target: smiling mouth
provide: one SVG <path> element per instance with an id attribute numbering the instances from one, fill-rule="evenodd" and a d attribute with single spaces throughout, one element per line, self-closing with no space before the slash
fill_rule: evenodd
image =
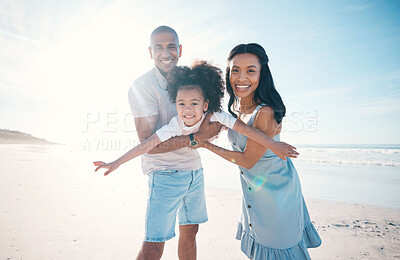
<path id="1" fill-rule="evenodd" d="M 170 65 L 174 62 L 173 61 L 172 59 L 168 60 L 160 60 L 161 63 L 165 65 Z"/>
<path id="2" fill-rule="evenodd" d="M 236 88 L 242 90 L 249 88 L 250 88 L 250 85 L 236 85 Z"/>
<path id="3" fill-rule="evenodd" d="M 184 115 L 183 117 L 187 119 L 192 119 L 196 116 L 192 115 Z"/>

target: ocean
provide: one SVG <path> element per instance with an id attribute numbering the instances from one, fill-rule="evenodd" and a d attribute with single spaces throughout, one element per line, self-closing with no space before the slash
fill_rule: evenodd
<path id="1" fill-rule="evenodd" d="M 335 164 L 352 165 L 379 166 L 385 166 L 400 167 L 400 145 L 350 145 L 300 145 L 297 147 L 301 155 L 297 160 L 302 162 Z"/>
<path id="2" fill-rule="evenodd" d="M 400 145 L 355 145 L 348 144 L 344 145 L 300 145 L 296 146 L 300 154 L 298 158 L 292 160 L 297 170 L 301 180 L 303 194 L 305 199 L 367 204 L 400 209 Z M 223 160 L 208 151 L 200 151 L 206 176 L 206 184 L 215 187 L 231 189 L 240 189 L 239 175 L 237 166 Z"/>

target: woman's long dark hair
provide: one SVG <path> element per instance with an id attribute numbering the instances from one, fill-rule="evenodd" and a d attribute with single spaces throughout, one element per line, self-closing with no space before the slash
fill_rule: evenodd
<path id="1" fill-rule="evenodd" d="M 271 107 L 274 111 L 274 117 L 278 124 L 282 122 L 283 117 L 285 116 L 286 110 L 285 106 L 280 95 L 275 88 L 271 73 L 268 64 L 269 60 L 267 55 L 263 47 L 258 44 L 254 43 L 248 44 L 242 44 L 238 45 L 232 49 L 230 53 L 227 61 L 228 63 L 226 71 L 226 83 L 227 91 L 230 97 L 228 105 L 228 110 L 233 116 L 237 117 L 235 113 L 231 110 L 233 105 L 235 101 L 235 95 L 233 91 L 232 87 L 230 83 L 230 63 L 235 56 L 239 54 L 244 54 L 249 53 L 257 56 L 259 61 L 261 65 L 259 84 L 254 94 L 253 101 L 255 105 L 265 104 Z"/>

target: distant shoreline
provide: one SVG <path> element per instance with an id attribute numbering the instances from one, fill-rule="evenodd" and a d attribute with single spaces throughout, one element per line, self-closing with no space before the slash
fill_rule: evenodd
<path id="1" fill-rule="evenodd" d="M 393 143 L 394 144 L 294 144 L 294 146 L 302 148 L 331 148 L 354 149 L 374 149 L 378 148 L 389 149 L 400 149 L 400 144 L 396 143 L 397 144 Z"/>
<path id="2" fill-rule="evenodd" d="M 48 144 L 55 145 L 59 143 L 50 142 L 44 139 L 38 138 L 26 133 L 21 132 L 12 130 L 4 129 L 0 129 L 0 144 Z"/>

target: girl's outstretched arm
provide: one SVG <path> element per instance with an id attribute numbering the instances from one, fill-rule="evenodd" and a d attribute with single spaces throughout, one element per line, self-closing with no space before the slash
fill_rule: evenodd
<path id="1" fill-rule="evenodd" d="M 280 125 L 277 125 L 274 117 L 274 113 L 272 109 L 268 107 L 262 107 L 255 117 L 252 127 L 248 126 L 239 120 L 238 120 L 233 124 L 228 124 L 236 131 L 250 137 L 247 142 L 243 152 L 235 151 L 231 151 L 217 146 L 208 142 L 200 143 L 200 146 L 206 148 L 225 159 L 242 167 L 250 170 L 264 154 L 269 149 L 285 161 L 287 157 L 295 157 L 297 153 L 293 150 L 292 146 L 285 143 L 274 141 L 271 137 L 280 132 Z M 278 144 L 278 148 L 284 151 L 278 154 L 276 150 L 275 144 Z M 265 143 L 270 143 L 268 148 Z M 257 141 L 253 140 L 252 137 L 259 140 Z"/>
<path id="2" fill-rule="evenodd" d="M 233 127 L 233 131 L 234 130 L 243 135 L 244 135 L 269 149 L 275 154 L 282 159 L 286 161 L 286 157 L 297 158 L 298 152 L 294 150 L 297 149 L 296 148 L 284 142 L 275 141 L 269 136 L 258 129 L 250 126 L 244 123 L 239 119 L 237 119 Z"/>
<path id="3" fill-rule="evenodd" d="M 241 134 L 246 136 L 256 142 L 271 150 L 275 154 L 282 159 L 286 161 L 286 157 L 296 158 L 298 154 L 295 150 L 296 148 L 286 143 L 273 140 L 274 135 L 280 132 L 280 126 L 278 126 L 273 116 L 274 113 L 272 109 L 264 107 L 257 113 L 256 118 L 263 117 L 264 122 L 258 130 L 255 126 L 250 126 L 244 123 L 239 119 L 234 118 L 233 116 L 227 113 L 222 111 L 214 113 L 212 119 L 220 122 L 224 125 L 236 131 Z"/>
<path id="4" fill-rule="evenodd" d="M 153 134 L 153 135 L 130 150 L 122 156 L 113 162 L 107 163 L 100 161 L 93 162 L 94 166 L 99 166 L 94 170 L 96 171 L 102 168 L 104 168 L 108 170 L 104 173 L 104 177 L 113 171 L 114 171 L 121 165 L 126 162 L 139 156 L 149 151 L 159 144 L 161 143 L 161 141 L 157 135 L 158 134 Z"/>

